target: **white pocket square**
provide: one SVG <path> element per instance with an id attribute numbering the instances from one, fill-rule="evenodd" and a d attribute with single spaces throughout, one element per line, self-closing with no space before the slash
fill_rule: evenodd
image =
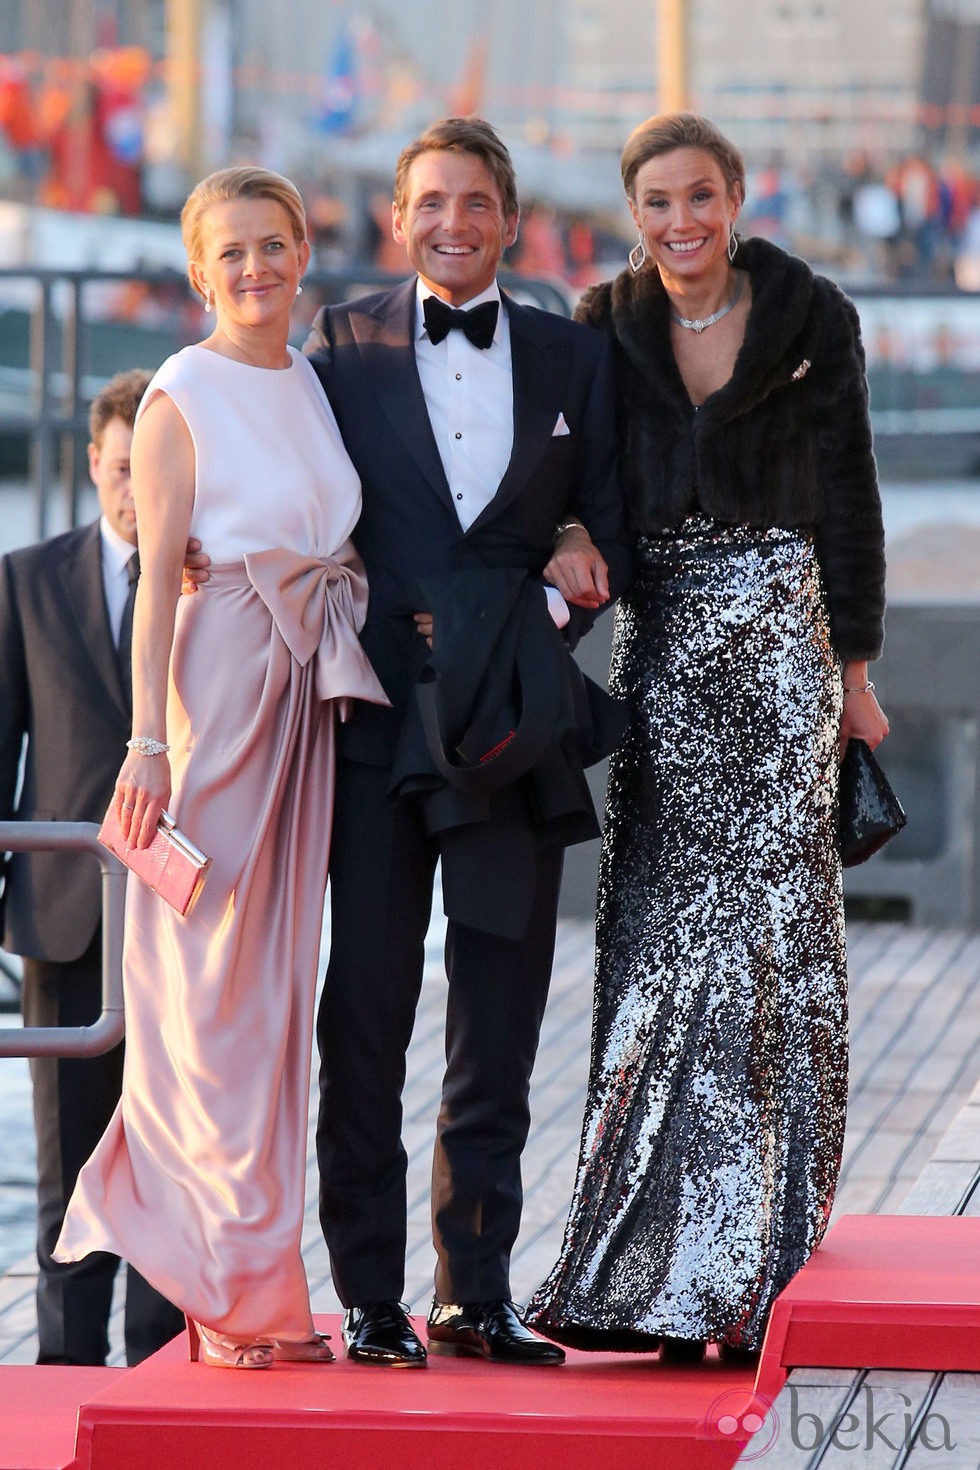
<path id="1" fill-rule="evenodd" d="M 559 413 L 556 423 L 552 432 L 552 437 L 558 436 L 569 435 L 570 430 L 565 420 L 563 413 Z"/>

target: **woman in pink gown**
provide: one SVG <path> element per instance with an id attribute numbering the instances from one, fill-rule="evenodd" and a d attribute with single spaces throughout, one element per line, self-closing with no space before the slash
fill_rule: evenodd
<path id="1" fill-rule="evenodd" d="M 325 1338 L 315 1333 L 301 1254 L 312 1021 L 332 806 L 334 719 L 349 697 L 388 702 L 357 641 L 368 597 L 362 567 L 348 538 L 360 512 L 360 484 L 312 368 L 287 342 L 290 308 L 309 257 L 302 202 L 290 182 L 262 169 L 237 167 L 210 176 L 191 193 L 182 216 L 191 282 L 216 318 L 210 338 L 169 358 L 146 389 L 134 433 L 131 462 L 143 565 L 133 624 L 134 733 L 113 799 L 129 842 L 147 846 L 163 807 L 214 861 L 196 908 L 182 918 L 133 877 L 129 879 L 124 960 L 127 1047 L 122 1099 L 105 1135 L 79 1176 L 55 1256 L 65 1262 L 102 1249 L 120 1254 L 188 1314 L 193 1354 L 217 1366 L 263 1368 L 280 1359 L 325 1362 L 333 1357 Z M 211 580 L 193 596 L 179 597 L 187 537 L 200 537 L 212 557 Z"/>

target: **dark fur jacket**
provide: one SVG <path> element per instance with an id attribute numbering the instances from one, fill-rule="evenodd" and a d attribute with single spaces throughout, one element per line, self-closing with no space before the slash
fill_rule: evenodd
<path id="1" fill-rule="evenodd" d="M 731 379 L 695 412 L 669 346 L 669 301 L 656 269 L 646 266 L 637 276 L 628 271 L 586 293 L 576 316 L 612 335 L 615 345 L 622 470 L 634 531 L 650 534 L 673 526 L 697 508 L 721 522 L 796 528 L 812 533 L 828 599 L 833 643 L 841 660 L 876 658 L 882 649 L 884 604 L 884 554 L 882 522 L 868 411 L 868 398 L 857 314 L 851 302 L 834 283 L 813 273 L 805 263 L 762 239 L 741 241 L 734 264 L 751 276 L 752 301 L 744 338 Z"/>

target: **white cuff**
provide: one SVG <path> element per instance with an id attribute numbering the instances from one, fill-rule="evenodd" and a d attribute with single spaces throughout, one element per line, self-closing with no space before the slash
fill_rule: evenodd
<path id="1" fill-rule="evenodd" d="M 570 613 L 567 603 L 558 589 L 552 586 L 545 586 L 549 612 L 555 624 L 559 629 L 563 629 L 570 621 Z"/>

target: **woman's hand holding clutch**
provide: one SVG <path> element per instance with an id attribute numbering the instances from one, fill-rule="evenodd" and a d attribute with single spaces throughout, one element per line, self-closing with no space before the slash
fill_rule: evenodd
<path id="1" fill-rule="evenodd" d="M 169 762 L 166 753 L 146 755 L 132 749 L 123 764 L 116 781 L 113 802 L 120 828 L 130 846 L 147 848 L 152 842 L 161 813 L 169 801 L 171 793 L 171 776 Z"/>
<path id="2" fill-rule="evenodd" d="M 850 738 L 863 739 L 872 751 L 885 739 L 889 731 L 889 723 L 875 696 L 874 685 L 867 677 L 867 664 L 863 662 L 845 664 L 843 670 L 843 685 L 844 689 L 839 741 L 840 759 L 844 756 Z"/>

